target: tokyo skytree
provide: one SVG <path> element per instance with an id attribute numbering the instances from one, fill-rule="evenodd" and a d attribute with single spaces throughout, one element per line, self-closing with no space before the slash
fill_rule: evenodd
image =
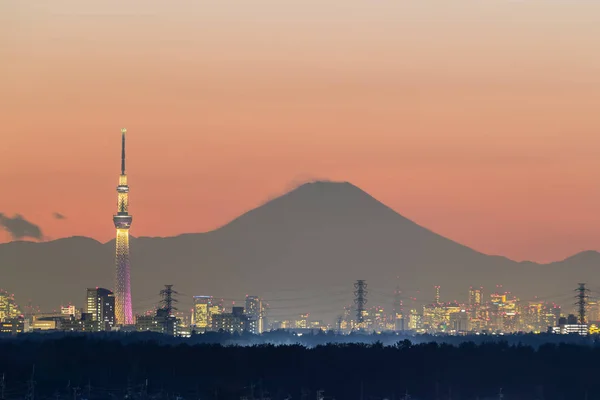
<path id="1" fill-rule="evenodd" d="M 113 217 L 114 224 L 116 229 L 116 270 L 114 294 L 115 296 L 115 321 L 116 325 L 133 325 L 132 302 L 131 298 L 130 277 L 129 242 L 129 231 L 132 221 L 132 216 L 129 215 L 128 210 L 129 203 L 128 199 L 129 189 L 125 167 L 125 157 L 126 129 L 122 129 L 122 143 L 121 172 L 117 189 L 117 213 Z"/>

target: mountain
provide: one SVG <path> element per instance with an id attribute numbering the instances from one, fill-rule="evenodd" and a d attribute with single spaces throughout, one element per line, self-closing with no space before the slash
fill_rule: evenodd
<path id="1" fill-rule="evenodd" d="M 135 311 L 140 312 L 158 302 L 158 293 L 164 284 L 173 284 L 180 293 L 180 309 L 190 309 L 192 295 L 207 294 L 229 299 L 242 299 L 246 294 L 262 296 L 270 302 L 272 317 L 276 319 L 293 318 L 297 313 L 308 312 L 329 322 L 353 299 L 353 283 L 358 279 L 367 279 L 369 304 L 391 307 L 396 283 L 408 294 L 427 301 L 433 297 L 432 285 L 442 285 L 442 300 L 465 300 L 470 284 L 492 289 L 498 284 L 527 300 L 534 294 L 545 297 L 571 293 L 578 282 L 591 282 L 599 273 L 600 253 L 585 252 L 560 262 L 542 265 L 530 262 L 515 262 L 503 257 L 485 255 L 436 234 L 402 216 L 350 183 L 316 182 L 306 184 L 239 217 L 223 227 L 210 232 L 163 238 L 133 238 L 131 244 L 132 288 Z M 43 243 L 14 242 L 0 245 L 0 286 L 14 292 L 21 304 L 29 302 L 55 307 L 70 301 L 83 306 L 86 287 L 111 287 L 114 271 L 114 241 L 103 244 L 89 238 L 74 237 Z"/>

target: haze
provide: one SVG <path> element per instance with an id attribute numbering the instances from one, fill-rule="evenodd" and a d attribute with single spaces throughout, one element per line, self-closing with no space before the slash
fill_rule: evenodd
<path id="1" fill-rule="evenodd" d="M 600 249 L 599 176 L 600 117 L 600 3 L 588 1 L 311 1 L 183 1 L 169 3 L 154 1 L 52 2 L 11 0 L 0 2 L 0 214 L 20 214 L 41 227 L 47 239 L 83 234 L 104 241 L 115 236 L 112 222 L 119 165 L 120 127 L 128 128 L 128 169 L 135 236 L 163 236 L 210 230 L 303 181 L 320 178 L 352 182 L 407 217 L 432 230 L 483 252 L 539 261 L 559 260 L 581 250 Z"/>

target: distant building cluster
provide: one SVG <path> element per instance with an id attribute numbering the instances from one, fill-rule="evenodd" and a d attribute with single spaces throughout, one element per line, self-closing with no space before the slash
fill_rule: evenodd
<path id="1" fill-rule="evenodd" d="M 194 331 L 199 333 L 212 331 L 217 332 L 241 333 L 246 331 L 255 334 L 259 334 L 263 333 L 265 325 L 265 309 L 262 300 L 256 296 L 246 296 L 245 307 L 233 306 L 230 310 L 226 310 L 223 304 L 223 300 L 216 299 L 211 296 L 194 296 L 191 323 Z"/>
<path id="2" fill-rule="evenodd" d="M 541 300 L 523 301 L 498 286 L 491 294 L 485 294 L 482 287 L 470 287 L 466 304 L 454 301 L 443 302 L 440 295 L 441 288 L 436 285 L 433 301 L 416 306 L 420 302 L 415 298 L 403 298 L 397 290 L 390 313 L 381 306 L 364 307 L 358 316 L 356 305 L 345 307 L 342 314 L 330 324 L 311 319 L 309 313 L 298 314 L 296 318 L 281 320 L 268 318 L 269 307 L 260 296 L 246 296 L 244 306 L 224 306 L 224 300 L 208 295 L 192 296 L 192 308 L 187 312 L 180 312 L 174 306 L 177 302 L 172 285 L 167 285 L 161 293 L 163 299 L 154 310 L 135 316 L 133 325 L 121 326 L 116 323 L 114 293 L 107 289 L 97 287 L 87 289 L 84 308 L 80 309 L 72 305 L 62 306 L 59 310 L 49 313 L 43 313 L 32 309 L 23 314 L 17 305 L 14 296 L 5 291 L 0 291 L 0 333 L 9 334 L 38 331 L 101 332 L 120 330 L 161 333 L 168 335 L 185 337 L 210 332 L 245 333 L 258 334 L 273 330 L 287 330 L 299 333 L 318 330 L 347 334 L 357 331 L 368 332 L 402 332 L 410 334 L 441 334 L 456 335 L 479 334 L 543 333 L 588 335 L 599 333 L 600 307 L 597 301 L 590 300 L 585 303 L 585 320 L 581 324 L 581 318 L 572 314 L 564 315 L 559 304 Z"/>
<path id="3" fill-rule="evenodd" d="M 359 330 L 373 332 L 396 331 L 406 331 L 418 334 L 446 334 L 455 335 L 478 334 L 546 333 L 568 334 L 573 333 L 584 334 L 597 333 L 600 317 L 600 307 L 598 301 L 588 300 L 585 304 L 584 322 L 579 317 L 572 314 L 564 315 L 559 304 L 543 300 L 523 301 L 498 286 L 489 295 L 485 295 L 483 287 L 470 287 L 468 297 L 468 302 L 464 304 L 455 301 L 443 302 L 440 297 L 440 287 L 435 285 L 435 294 L 433 302 L 414 307 L 417 299 L 412 299 L 413 306 L 405 307 L 402 300 L 396 299 L 392 313 L 385 313 L 382 307 L 372 307 L 364 310 L 361 323 L 355 316 L 355 307 L 346 307 L 338 325 L 338 330 L 343 333 Z"/>

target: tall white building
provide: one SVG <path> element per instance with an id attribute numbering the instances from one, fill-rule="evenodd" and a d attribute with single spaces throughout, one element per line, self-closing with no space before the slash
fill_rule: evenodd
<path id="1" fill-rule="evenodd" d="M 248 319 L 249 329 L 252 333 L 257 334 L 262 334 L 264 330 L 264 313 L 263 302 L 259 297 L 255 296 L 246 296 L 245 313 Z"/>

